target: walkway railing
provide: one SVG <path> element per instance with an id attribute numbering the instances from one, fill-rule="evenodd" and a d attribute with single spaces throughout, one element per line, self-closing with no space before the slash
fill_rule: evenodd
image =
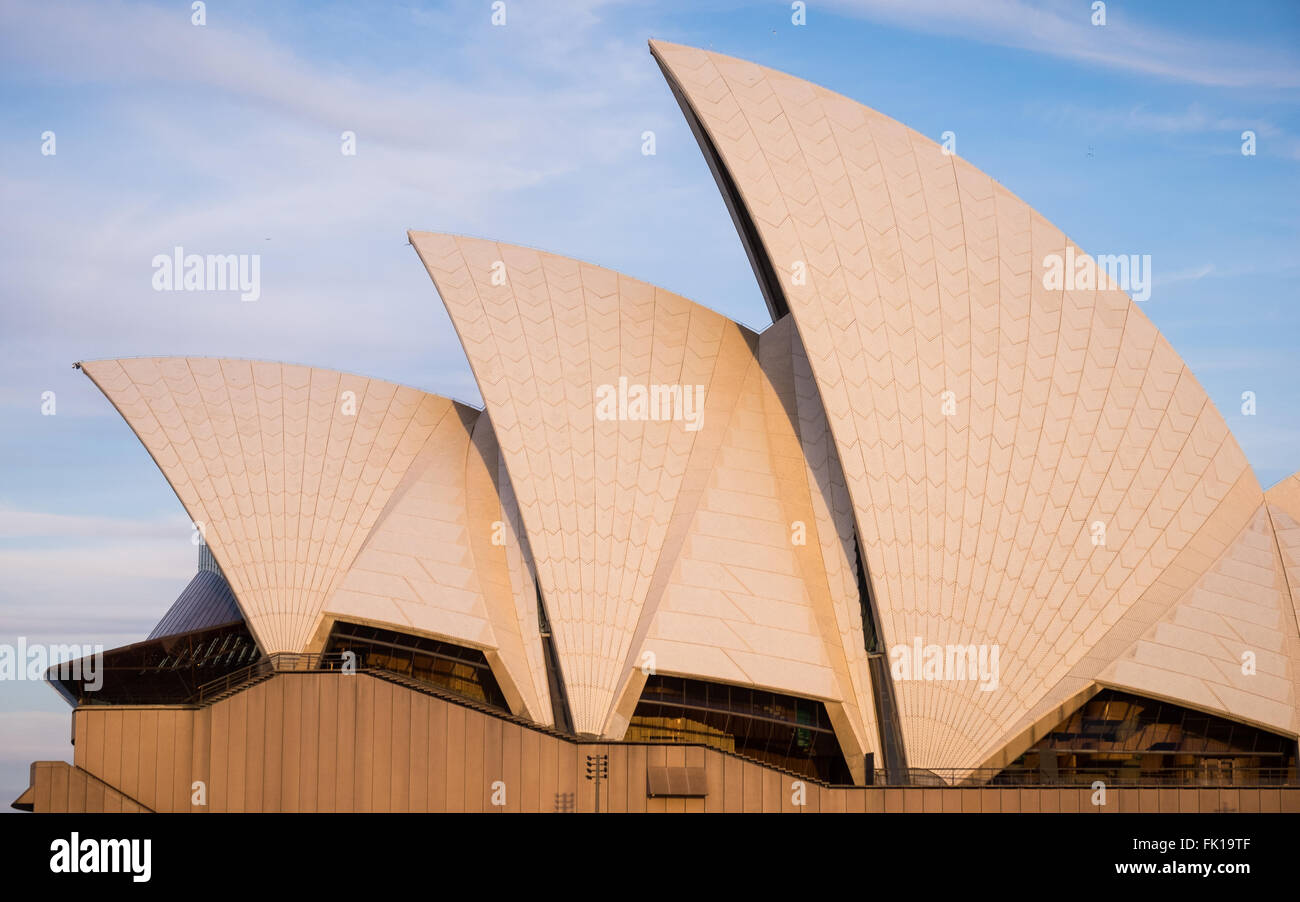
<path id="1" fill-rule="evenodd" d="M 270 676 L 275 673 L 321 671 L 341 671 L 349 660 L 344 653 L 298 653 L 282 652 L 266 656 L 245 667 L 236 670 L 199 686 L 192 701 L 198 704 L 204 704 L 216 697 Z"/>
<path id="2" fill-rule="evenodd" d="M 1089 767 L 1059 768 L 1056 774 L 1045 773 L 1036 768 L 910 769 L 902 781 L 891 781 L 884 769 L 874 771 L 874 784 L 880 786 L 939 787 L 1050 787 L 1073 786 L 1089 789 L 1097 780 L 1109 787 L 1168 787 L 1172 788 L 1225 787 L 1251 788 L 1296 785 L 1300 780 L 1294 767 L 1243 767 L 1202 769 L 1194 766 L 1142 770 Z"/>

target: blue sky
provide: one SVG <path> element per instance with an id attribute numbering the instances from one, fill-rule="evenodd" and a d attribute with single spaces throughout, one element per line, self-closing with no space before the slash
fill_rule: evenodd
<path id="1" fill-rule="evenodd" d="M 1293 374 L 1300 329 L 1300 4 L 1108 2 L 1106 26 L 1090 25 L 1090 1 L 809 0 L 806 26 L 792 26 L 790 3 L 506 1 L 506 26 L 491 26 L 491 0 L 441 3 L 208 3 L 206 26 L 191 25 L 189 4 L 5 0 L 0 12 L 0 268 L 5 274 L 0 320 L 0 639 L 121 645 L 144 637 L 195 570 L 188 518 L 140 443 L 73 361 L 135 355 L 211 355 L 284 360 L 364 373 L 479 403 L 468 365 L 432 286 L 403 233 L 409 228 L 476 234 L 586 259 L 666 287 L 760 330 L 770 321 L 742 249 L 703 159 L 645 45 L 649 36 L 715 49 L 820 82 L 932 136 L 955 132 L 957 152 L 1017 193 L 1091 253 L 1151 254 L 1156 281 L 1143 308 L 1187 361 L 1230 424 L 1265 488 L 1300 467 L 1300 403 Z M 68 707 L 43 683 L 0 682 L 0 805 L 19 795 L 33 759 L 70 758 Z M 179 245 L 198 253 L 260 253 L 262 299 L 242 304 L 236 293 L 154 293 L 151 260 Z M 1241 132 L 1257 133 L 1258 155 L 1241 155 Z M 357 156 L 340 154 L 342 131 L 357 133 Z M 1256 392 L 1257 415 L 1241 416 L 1242 392 Z M 641 155 L 643 131 L 655 131 L 657 154 Z M 41 134 L 55 132 L 57 154 L 41 155 Z M 56 416 L 40 413 L 45 391 L 56 392 Z"/>

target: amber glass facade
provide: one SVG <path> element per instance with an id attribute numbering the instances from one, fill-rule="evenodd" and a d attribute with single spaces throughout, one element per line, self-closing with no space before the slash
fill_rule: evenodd
<path id="1" fill-rule="evenodd" d="M 773 692 L 705 681 L 658 675 L 649 677 L 624 738 L 629 742 L 697 743 L 741 755 L 834 784 L 850 784 L 852 780 L 823 703 Z"/>
<path id="2" fill-rule="evenodd" d="M 508 712 L 508 704 L 482 651 L 454 644 L 379 628 L 339 621 L 335 623 L 325 650 L 326 659 L 333 661 L 349 650 L 357 655 L 355 665 L 359 668 L 376 669 L 398 674 Z"/>
<path id="3" fill-rule="evenodd" d="M 1088 783 L 1099 779 L 1109 784 L 1180 785 L 1277 785 L 1296 780 L 1296 742 L 1292 739 L 1174 704 L 1114 690 L 1103 690 L 995 777 L 994 783 Z"/>

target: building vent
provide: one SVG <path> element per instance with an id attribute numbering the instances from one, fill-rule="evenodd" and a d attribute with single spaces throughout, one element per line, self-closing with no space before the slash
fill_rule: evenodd
<path id="1" fill-rule="evenodd" d="M 701 766 L 648 766 L 647 771 L 647 796 L 651 798 L 660 797 L 672 797 L 699 798 L 707 795 L 706 769 Z"/>

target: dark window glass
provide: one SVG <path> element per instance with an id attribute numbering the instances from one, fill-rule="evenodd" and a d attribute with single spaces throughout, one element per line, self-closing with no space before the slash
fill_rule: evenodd
<path id="1" fill-rule="evenodd" d="M 357 667 L 383 670 L 405 676 L 507 712 L 508 705 L 482 651 L 428 638 L 339 621 L 335 623 L 325 650 L 325 656 L 328 661 L 349 650 L 357 654 Z"/>
<path id="2" fill-rule="evenodd" d="M 219 680 L 250 666 L 261 658 L 261 651 L 242 621 L 185 633 L 168 635 L 104 652 L 98 671 L 88 671 L 81 665 L 93 666 L 93 661 L 68 662 L 55 665 L 47 671 L 46 677 L 72 704 L 174 704 L 194 701 L 201 687 L 211 681 Z M 94 682 L 85 678 L 91 672 L 97 673 Z"/>
<path id="3" fill-rule="evenodd" d="M 821 702 L 765 691 L 719 683 L 656 675 L 648 679 L 625 736 L 626 741 L 705 745 L 738 754 L 800 774 L 836 784 L 851 784 L 851 777 Z"/>
<path id="4" fill-rule="evenodd" d="M 1296 743 L 1292 739 L 1184 707 L 1107 689 L 1095 696 L 994 778 L 996 784 L 1046 783 L 1091 784 L 1095 779 L 1110 783 L 1140 783 L 1154 785 L 1276 785 L 1296 780 Z"/>

